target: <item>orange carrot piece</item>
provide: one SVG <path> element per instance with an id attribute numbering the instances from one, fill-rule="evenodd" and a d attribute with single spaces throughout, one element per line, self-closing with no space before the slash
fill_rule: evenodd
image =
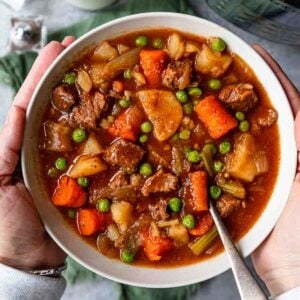
<path id="1" fill-rule="evenodd" d="M 215 96 L 208 96 L 198 103 L 198 105 L 194 108 L 199 118 L 204 124 L 212 138 L 217 139 L 221 137 L 237 126 L 238 122 Z"/>
<path id="2" fill-rule="evenodd" d="M 198 171 L 190 173 L 189 177 L 190 181 L 190 188 L 192 196 L 192 208 L 194 212 L 198 212 L 207 211 L 208 209 L 208 195 L 207 191 L 208 185 L 208 176 L 206 172 L 204 171 Z"/>
<path id="3" fill-rule="evenodd" d="M 205 213 L 200 215 L 198 218 L 198 220 L 195 227 L 194 228 L 189 230 L 189 232 L 191 235 L 198 236 L 206 234 L 212 227 L 213 225 L 213 220 L 209 212 L 205 212 Z"/>
<path id="4" fill-rule="evenodd" d="M 153 50 L 143 49 L 140 53 L 140 63 L 142 67 L 143 71 L 148 83 L 149 87 L 154 88 L 159 88 L 161 85 L 162 77 L 162 73 L 166 63 L 168 55 L 162 50 Z"/>
<path id="5" fill-rule="evenodd" d="M 84 205 L 87 199 L 87 194 L 77 182 L 77 181 L 67 176 L 64 176 L 59 179 L 58 185 L 54 192 L 52 196 L 52 201 L 56 206 L 71 207 L 76 208 L 80 207 Z"/>
<path id="6" fill-rule="evenodd" d="M 116 80 L 112 82 L 112 88 L 115 92 L 119 93 L 122 93 L 124 90 L 124 85 L 122 81 Z"/>
<path id="7" fill-rule="evenodd" d="M 144 244 L 143 242 L 144 247 L 144 251 L 146 255 L 150 261 L 156 261 L 160 260 L 162 256 L 168 252 L 173 248 L 174 244 L 172 240 L 166 237 L 155 237 L 150 234 L 149 235 L 145 234 L 144 237 Z"/>
<path id="8" fill-rule="evenodd" d="M 94 208 L 86 208 L 79 210 L 79 211 L 77 215 L 77 227 L 80 234 L 84 236 L 89 236 L 94 234 L 100 230 L 101 228 L 100 220 L 98 211 Z"/>
<path id="9" fill-rule="evenodd" d="M 140 126 L 143 120 L 142 111 L 141 113 L 140 109 L 135 106 L 133 106 L 120 114 L 112 125 L 108 130 L 108 132 L 112 135 L 116 137 L 121 137 L 127 140 L 134 141 L 136 141 Z"/>

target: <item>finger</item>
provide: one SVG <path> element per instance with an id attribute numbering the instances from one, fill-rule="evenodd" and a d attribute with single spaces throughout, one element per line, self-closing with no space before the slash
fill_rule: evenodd
<path id="1" fill-rule="evenodd" d="M 296 115 L 300 108 L 300 96 L 298 91 L 291 81 L 289 79 L 280 66 L 266 50 L 259 45 L 255 44 L 254 43 L 253 47 L 267 63 L 273 71 L 277 77 L 283 87 L 285 91 L 292 109 L 294 116 Z"/>
<path id="2" fill-rule="evenodd" d="M 0 134 L 0 140 L 2 141 L 0 145 L 0 184 L 8 183 L 14 171 L 19 159 L 19 151 L 21 147 L 24 126 L 25 118 L 25 113 L 24 109 L 19 107 L 20 106 L 13 105 L 12 109 L 11 109 L 5 125 Z M 9 178 L 3 178 L 7 176 Z"/>
<path id="3" fill-rule="evenodd" d="M 56 41 L 51 41 L 48 45 L 44 47 L 34 63 L 30 71 L 14 100 L 14 103 L 19 106 L 26 110 L 27 106 L 38 83 L 45 72 L 58 55 L 66 48 L 62 44 Z"/>
<path id="4" fill-rule="evenodd" d="M 69 45 L 75 41 L 75 38 L 72 36 L 68 36 L 66 37 L 65 37 L 61 43 L 65 48 L 69 46 Z"/>

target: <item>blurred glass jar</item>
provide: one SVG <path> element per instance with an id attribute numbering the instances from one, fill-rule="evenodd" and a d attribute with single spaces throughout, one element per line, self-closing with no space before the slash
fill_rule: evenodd
<path id="1" fill-rule="evenodd" d="M 96 10 L 104 8 L 109 6 L 118 1 L 116 0 L 66 0 L 66 1 L 75 6 L 82 9 L 87 10 Z"/>
<path id="2" fill-rule="evenodd" d="M 276 42 L 281 43 L 299 46 L 300 44 L 300 0 L 287 0 L 283 1 L 279 0 L 207 0 L 208 5 L 217 13 L 224 18 L 237 26 L 250 32 L 256 35 Z"/>

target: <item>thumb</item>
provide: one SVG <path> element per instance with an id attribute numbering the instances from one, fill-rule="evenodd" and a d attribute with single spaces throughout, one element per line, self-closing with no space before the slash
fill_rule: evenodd
<path id="1" fill-rule="evenodd" d="M 10 178 L 14 171 L 19 159 L 19 155 L 18 153 L 21 146 L 25 119 L 25 110 L 18 106 L 14 105 L 11 109 L 4 127 L 1 131 L 0 136 L 0 140 L 2 141 L 0 145 L 0 186 L 1 184 L 1 176 L 7 176 Z"/>

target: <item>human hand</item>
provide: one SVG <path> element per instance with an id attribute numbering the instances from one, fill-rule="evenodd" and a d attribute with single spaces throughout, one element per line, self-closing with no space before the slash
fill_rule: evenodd
<path id="1" fill-rule="evenodd" d="M 52 41 L 41 52 L 14 100 L 3 128 L 0 133 L 0 234 L 0 262 L 16 268 L 28 270 L 37 269 L 45 267 L 56 267 L 62 264 L 66 256 L 63 252 L 46 233 L 30 195 L 23 184 L 19 182 L 14 182 L 14 175 L 19 159 L 19 154 L 22 142 L 26 110 L 35 88 L 43 74 L 56 57 L 69 45 L 74 41 L 74 37 L 66 37 L 62 43 Z"/>
<path id="2" fill-rule="evenodd" d="M 276 296 L 300 285 L 300 211 L 300 156 L 298 156 L 298 170 L 290 193 L 288 202 L 275 227 L 269 236 L 257 250 L 253 253 L 252 257 L 255 268 L 260 277 L 263 279 L 272 295 Z M 295 135 L 297 150 L 300 151 L 300 94 L 277 63 L 263 48 L 258 45 L 254 45 L 253 47 L 269 65 L 277 76 L 283 87 L 289 100 L 294 116 L 296 116 L 295 125 Z"/>

